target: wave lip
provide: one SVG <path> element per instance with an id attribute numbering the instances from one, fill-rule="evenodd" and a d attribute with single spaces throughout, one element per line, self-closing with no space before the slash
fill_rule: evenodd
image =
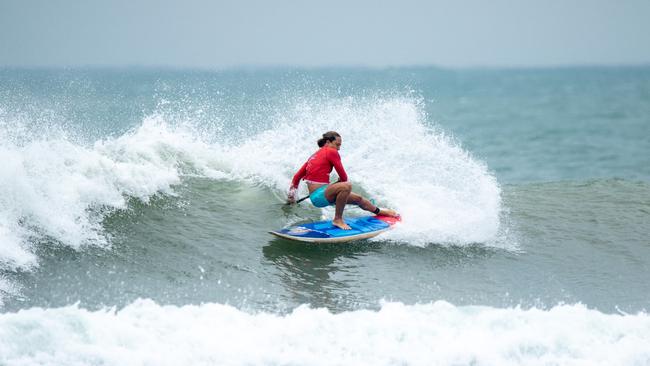
<path id="1" fill-rule="evenodd" d="M 152 196 L 160 193 L 174 194 L 172 187 L 180 182 L 185 166 L 189 166 L 208 155 L 209 147 L 181 128 L 170 128 L 160 117 L 155 115 L 145 119 L 139 127 L 119 137 L 96 141 L 92 146 L 85 146 L 63 136 L 44 136 L 17 144 L 10 139 L 0 140 L 0 158 L 7 163 L 0 170 L 0 184 L 3 188 L 3 194 L 0 198 L 0 240 L 4 243 L 0 248 L 0 263 L 11 268 L 28 268 L 38 265 L 33 246 L 38 237 L 48 237 L 59 243 L 76 249 L 88 244 L 107 245 L 108 241 L 101 223 L 106 214 L 115 210 L 127 208 L 127 198 L 131 197 L 147 202 Z M 200 173 L 208 177 L 217 174 L 206 169 Z"/>
<path id="2" fill-rule="evenodd" d="M 334 314 L 325 309 L 313 309 L 303 304 L 285 316 L 269 313 L 248 313 L 227 305 L 213 303 L 180 307 L 159 305 L 150 300 L 139 300 L 118 311 L 111 309 L 88 311 L 75 305 L 56 309 L 35 308 L 0 315 L 0 360 L 5 364 L 43 364 L 166 365 L 189 364 L 253 365 L 288 364 L 328 365 L 335 364 L 378 365 L 408 364 L 413 365 L 451 364 L 466 365 L 528 365 L 532 364 L 593 365 L 640 365 L 650 363 L 650 316 L 645 313 L 623 315 L 602 313 L 579 305 L 559 305 L 548 310 L 476 306 L 458 307 L 443 301 L 428 304 L 406 305 L 399 303 L 384 303 L 378 311 L 360 310 Z"/>

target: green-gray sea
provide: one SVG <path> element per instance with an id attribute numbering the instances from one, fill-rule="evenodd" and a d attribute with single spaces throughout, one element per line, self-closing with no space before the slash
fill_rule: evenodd
<path id="1" fill-rule="evenodd" d="M 427 67 L 375 69 L 357 68 L 306 69 L 286 68 L 215 70 L 149 69 L 0 69 L 0 364 L 420 364 L 415 355 L 427 364 L 650 364 L 650 154 L 650 67 L 574 67 L 547 69 L 443 69 Z M 283 204 L 294 171 L 317 149 L 316 139 L 331 129 L 343 135 L 341 156 L 354 190 L 402 213 L 403 222 L 390 232 L 369 241 L 327 245 L 297 243 L 273 237 L 267 231 L 299 223 L 331 218 L 334 211 L 314 208 L 307 201 L 293 207 Z M 306 342 L 308 357 L 298 357 L 287 350 Z M 348 207 L 347 216 L 364 215 L 358 208 Z M 530 331 L 547 334 L 546 338 L 529 338 Z"/>

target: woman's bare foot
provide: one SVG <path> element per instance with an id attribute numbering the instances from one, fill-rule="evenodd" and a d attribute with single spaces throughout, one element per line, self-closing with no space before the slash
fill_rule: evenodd
<path id="1" fill-rule="evenodd" d="M 379 213 L 378 215 L 394 217 L 396 217 L 400 216 L 397 212 L 391 209 L 382 208 Z"/>
<path id="2" fill-rule="evenodd" d="M 334 219 L 332 222 L 333 225 L 343 230 L 351 230 L 351 227 L 345 223 L 346 222 L 342 219 Z"/>

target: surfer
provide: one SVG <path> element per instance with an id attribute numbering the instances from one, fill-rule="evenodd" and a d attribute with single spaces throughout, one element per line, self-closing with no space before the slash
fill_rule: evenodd
<path id="1" fill-rule="evenodd" d="M 334 131 L 330 131 L 323 134 L 317 142 L 319 149 L 308 159 L 294 176 L 288 194 L 288 203 L 295 203 L 295 195 L 301 179 L 305 181 L 310 193 L 309 198 L 315 207 L 324 207 L 335 204 L 335 217 L 331 224 L 345 230 L 351 229 L 343 219 L 343 212 L 346 204 L 354 204 L 365 210 L 379 215 L 390 216 L 399 216 L 393 209 L 381 209 L 362 196 L 352 192 L 352 186 L 343 167 L 339 153 L 342 143 L 341 135 Z M 329 176 L 333 167 L 339 176 L 339 181 L 330 184 Z"/>

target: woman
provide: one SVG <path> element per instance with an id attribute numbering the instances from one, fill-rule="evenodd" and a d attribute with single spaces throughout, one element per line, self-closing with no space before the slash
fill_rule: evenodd
<path id="1" fill-rule="evenodd" d="M 331 224 L 345 230 L 351 229 L 343 219 L 343 211 L 346 204 L 355 204 L 365 210 L 379 215 L 392 216 L 399 216 L 394 210 L 382 209 L 373 205 L 370 201 L 359 195 L 351 192 L 352 186 L 348 181 L 347 175 L 342 165 L 339 152 L 342 142 L 341 136 L 337 132 L 329 131 L 322 135 L 322 138 L 317 141 L 319 148 L 303 165 L 298 172 L 294 175 L 288 195 L 288 203 L 295 203 L 295 196 L 300 180 L 303 179 L 307 184 L 310 194 L 309 198 L 315 207 L 325 207 L 329 205 L 335 205 L 335 217 Z M 333 167 L 339 176 L 339 181 L 330 184 L 329 177 Z"/>

